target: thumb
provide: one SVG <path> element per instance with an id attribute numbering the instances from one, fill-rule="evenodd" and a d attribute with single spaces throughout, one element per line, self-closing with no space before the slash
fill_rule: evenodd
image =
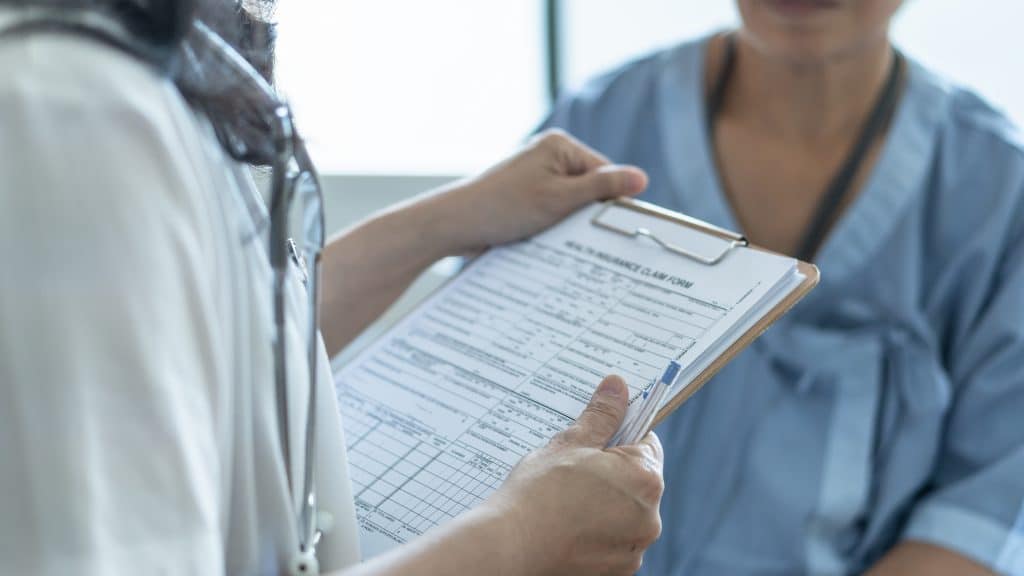
<path id="1" fill-rule="evenodd" d="M 570 441 L 585 446 L 604 448 L 619 429 L 627 411 L 628 401 L 628 388 L 623 379 L 617 376 L 608 376 L 601 383 L 595 392 L 590 402 L 570 429 Z"/>
<path id="2" fill-rule="evenodd" d="M 621 196 L 631 196 L 641 193 L 648 185 L 648 176 L 640 169 L 632 166 L 616 165 L 606 165 L 572 178 L 573 196 L 582 200 L 592 201 L 609 199 Z"/>

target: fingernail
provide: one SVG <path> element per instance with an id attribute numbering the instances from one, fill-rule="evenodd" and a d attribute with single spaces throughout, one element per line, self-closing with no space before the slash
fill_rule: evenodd
<path id="1" fill-rule="evenodd" d="M 595 394 L 612 398 L 619 398 L 625 395 L 625 391 L 626 387 L 622 379 L 616 376 L 606 378 L 601 382 L 596 391 Z"/>

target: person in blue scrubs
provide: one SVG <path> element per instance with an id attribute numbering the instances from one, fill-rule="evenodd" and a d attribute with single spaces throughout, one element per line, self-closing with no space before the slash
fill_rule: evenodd
<path id="1" fill-rule="evenodd" d="M 563 128 L 616 161 L 641 166 L 650 176 L 647 200 L 744 233 L 758 245 L 811 259 L 821 268 L 822 284 L 802 303 L 658 428 L 666 450 L 663 538 L 646 554 L 643 575 L 825 574 L 1024 574 L 1024 140 L 1008 120 L 979 97 L 941 78 L 892 49 L 887 30 L 900 0 L 737 0 L 743 26 L 646 56 L 596 79 L 560 101 L 545 126 Z"/>

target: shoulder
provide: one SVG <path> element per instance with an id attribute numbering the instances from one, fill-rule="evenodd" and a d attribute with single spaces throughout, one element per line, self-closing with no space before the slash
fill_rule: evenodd
<path id="1" fill-rule="evenodd" d="M 915 85 L 911 103 L 923 109 L 920 113 L 937 115 L 937 142 L 940 154 L 959 159 L 949 169 L 965 171 L 984 164 L 997 169 L 1019 170 L 1024 178 L 1024 132 L 1002 111 L 971 89 L 956 83 L 912 61 L 910 62 Z"/>
<path id="2" fill-rule="evenodd" d="M 201 270 L 210 266 L 205 258 L 193 259 L 182 248 L 182 238 L 191 246 L 203 247 L 216 243 L 215 204 L 209 200 L 213 164 L 203 145 L 202 127 L 170 80 L 142 61 L 100 42 L 69 34 L 42 33 L 4 38 L 0 49 L 0 126 L 0 202 L 0 237 L 20 233 L 19 242 L 25 246 L 26 270 L 47 265 L 71 273 L 70 256 L 79 254 L 77 263 L 89 270 L 106 272 L 105 279 L 121 291 L 136 289 L 145 294 L 160 294 L 166 271 Z M 72 301 L 82 297 L 73 291 L 65 295 Z M 32 221 L 46 226 L 29 226 Z"/>
<path id="3" fill-rule="evenodd" d="M 21 143 L 26 152 L 46 159 L 52 167 L 73 167 L 89 162 L 100 163 L 126 155 L 130 158 L 147 154 L 166 163 L 180 161 L 180 154 L 165 155 L 159 152 L 198 148 L 202 130 L 198 119 L 167 75 L 138 57 L 87 35 L 70 32 L 36 31 L 0 37 L 0 69 L 6 71 L 0 77 L 0 115 L 11 138 Z M 53 151 L 74 152 L 69 156 L 59 157 Z M 5 14 L 0 10 L 0 26 Z"/>
<path id="4" fill-rule="evenodd" d="M 909 102 L 919 123 L 933 125 L 929 200 L 936 215 L 945 222 L 944 227 L 961 242 L 968 236 L 978 238 L 978 230 L 998 232 L 1005 237 L 1016 234 L 1024 214 L 1024 135 L 1015 123 L 985 99 L 970 89 L 950 81 L 912 62 L 912 85 Z"/>
<path id="5" fill-rule="evenodd" d="M 126 52 L 90 38 L 69 33 L 38 32 L 0 39 L 0 108 L 0 123 L 5 127 L 0 136 L 0 182 L 32 193 L 6 199 L 20 212 L 55 209 L 87 197 L 86 207 L 125 206 L 144 216 L 170 203 L 180 206 L 197 203 L 212 164 L 206 156 L 204 127 L 169 78 L 152 66 Z"/>
<path id="6" fill-rule="evenodd" d="M 946 90 L 950 103 L 949 115 L 947 119 L 946 133 L 959 135 L 959 140 L 980 139 L 990 142 L 991 146 L 1000 151 L 1008 157 L 1020 161 L 1024 161 L 1024 135 L 1016 124 L 1001 110 L 992 105 L 989 101 L 972 90 L 962 86 L 946 84 Z"/>
<path id="7" fill-rule="evenodd" d="M 6 73 L 0 77 L 0 96 L 8 106 L 40 112 L 76 112 L 86 116 L 91 113 L 116 111 L 125 114 L 158 118 L 174 93 L 172 84 L 154 68 L 123 51 L 84 35 L 50 31 L 40 31 L 11 35 L 0 40 L 0 64 Z"/>
<path id="8" fill-rule="evenodd" d="M 913 63 L 907 115 L 930 141 L 919 141 L 920 147 L 901 150 L 902 158 L 913 164 L 913 156 L 928 154 L 927 171 L 921 184 L 923 194 L 918 213 L 921 226 L 912 228 L 920 231 L 922 256 L 931 305 L 949 306 L 948 310 L 966 320 L 957 324 L 962 330 L 974 326 L 985 308 L 995 302 L 993 296 L 1009 285 L 1006 280 L 1024 271 L 1024 141 L 1019 128 L 1006 115 L 973 91 Z"/>
<path id="9" fill-rule="evenodd" d="M 659 96 L 660 87 L 666 84 L 689 84 L 699 78 L 706 38 L 699 38 L 641 56 L 593 78 L 580 86 L 570 89 L 557 103 L 545 126 L 564 128 L 588 143 L 602 149 L 602 140 L 619 135 L 658 111 L 654 105 Z"/>
<path id="10" fill-rule="evenodd" d="M 677 67 L 685 68 L 703 51 L 704 39 L 687 41 L 681 44 L 639 56 L 596 76 L 577 87 L 571 88 L 566 100 L 581 103 L 588 103 L 605 105 L 625 103 L 626 99 L 653 86 L 658 80 L 665 70 Z"/>

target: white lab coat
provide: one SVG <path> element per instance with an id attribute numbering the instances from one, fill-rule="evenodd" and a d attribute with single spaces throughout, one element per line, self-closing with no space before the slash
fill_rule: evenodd
<path id="1" fill-rule="evenodd" d="M 270 271 L 265 255 L 265 234 L 252 236 L 255 225 L 247 205 L 256 192 L 246 170 L 226 160 L 208 124 L 188 107 L 167 78 L 121 52 L 78 36 L 38 34 L 0 42 L 0 330 L 0 574 L 275 574 L 287 566 L 298 540 L 294 517 L 276 428 L 271 343 Z M 338 568 L 358 561 L 357 531 L 341 426 L 326 356 L 321 354 L 318 489 L 321 505 L 334 519 L 321 545 L 321 567 Z M 291 294 L 291 438 L 295 477 L 301 479 L 306 370 L 301 341 L 304 298 L 296 281 Z M 0 27 L 10 19 L 11 11 L 0 11 Z"/>

